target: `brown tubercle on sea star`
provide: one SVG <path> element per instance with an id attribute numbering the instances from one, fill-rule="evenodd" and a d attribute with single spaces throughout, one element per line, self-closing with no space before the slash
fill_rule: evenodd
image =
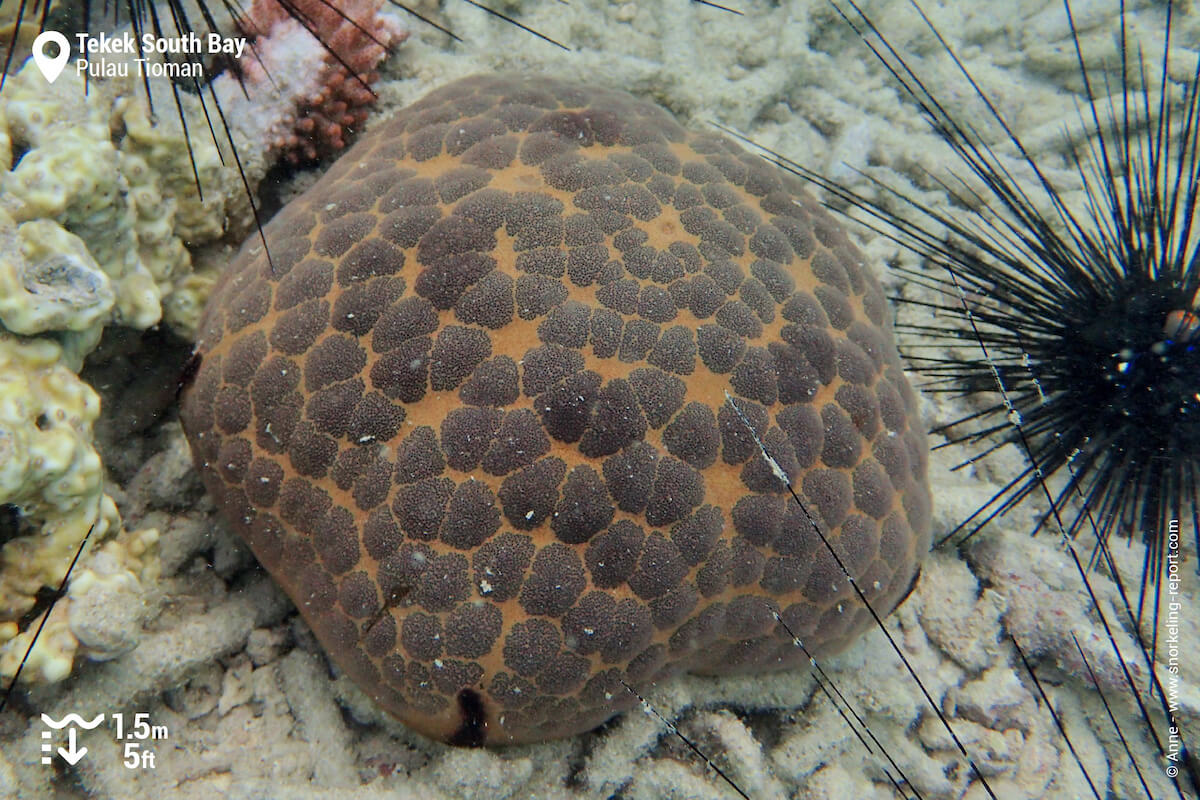
<path id="1" fill-rule="evenodd" d="M 251 239 L 227 271 L 209 303 L 198 344 L 202 365 L 183 398 L 183 421 L 207 486 L 234 528 L 290 595 L 330 655 L 382 706 L 424 734 L 465 745 L 538 741 L 588 730 L 637 701 L 628 691 L 683 670 L 715 674 L 796 667 L 807 660 L 771 613 L 773 608 L 818 655 L 842 649 L 873 622 L 806 518 L 758 448 L 763 443 L 880 614 L 889 612 L 908 591 L 930 542 L 927 452 L 913 393 L 902 374 L 881 289 L 841 229 L 795 180 L 716 133 L 689 133 L 662 109 L 625 93 L 545 78 L 493 74 L 444 86 L 369 132 L 313 186 L 265 227 L 271 258 Z"/>

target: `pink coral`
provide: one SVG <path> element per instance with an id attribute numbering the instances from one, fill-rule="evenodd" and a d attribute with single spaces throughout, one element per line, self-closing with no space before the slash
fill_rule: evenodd
<path id="1" fill-rule="evenodd" d="M 286 6 L 279 0 L 255 0 L 239 23 L 245 34 L 253 38 L 251 54 L 242 62 L 243 74 L 248 83 L 257 84 L 279 80 L 271 65 L 287 62 L 272 50 L 297 51 L 298 40 L 323 43 L 321 61 L 305 69 L 315 70 L 314 80 L 306 81 L 310 89 L 294 99 L 294 109 L 272 126 L 267 146 L 293 163 L 315 160 L 343 148 L 348 137 L 366 120 L 367 109 L 376 97 L 369 87 L 378 77 L 375 69 L 390 47 L 407 38 L 407 32 L 378 13 L 384 0 L 346 0 L 335 4 L 330 0 L 286 0 Z"/>

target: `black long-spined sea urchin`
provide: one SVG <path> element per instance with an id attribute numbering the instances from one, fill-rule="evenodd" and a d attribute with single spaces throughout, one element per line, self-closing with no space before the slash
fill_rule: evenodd
<path id="1" fill-rule="evenodd" d="M 946 213 L 881 184 L 881 200 L 870 199 L 772 152 L 771 158 L 872 219 L 867 225 L 916 253 L 929 269 L 901 271 L 932 292 L 932 299 L 895 298 L 933 311 L 938 321 L 898 324 L 911 368 L 929 379 L 926 389 L 966 399 L 973 409 L 934 430 L 946 437 L 942 447 L 966 445 L 974 451 L 959 467 L 986 461 L 1005 445 L 1016 445 L 1027 464 L 944 538 L 961 540 L 1028 500 L 1044 502 L 1048 510 L 1035 525 L 1073 540 L 1081 533 L 1091 534 L 1092 562 L 1103 561 L 1121 589 L 1130 629 L 1142 631 L 1144 660 L 1152 665 L 1158 646 L 1169 537 L 1189 538 L 1200 546 L 1200 296 L 1200 60 L 1181 65 L 1170 44 L 1180 8 L 1169 0 L 1163 9 L 1162 52 L 1146 54 L 1135 44 L 1123 1 L 1115 36 L 1120 63 L 1103 65 L 1086 57 L 1069 0 L 1063 3 L 1078 72 L 1090 104 L 1064 116 L 1067 160 L 1083 187 L 1082 203 L 1071 203 L 918 6 L 917 11 L 1014 152 L 1005 159 L 969 123 L 953 115 L 863 10 L 851 0 L 836 7 L 971 175 L 937 181 L 960 210 Z M 1113 534 L 1140 539 L 1146 544 L 1137 597 L 1129 596 L 1106 547 Z M 1180 782 L 1195 791 L 1200 780 L 1184 741 Z M 1177 730 L 1154 666 L 1148 691 Z M 1156 729 L 1127 665 L 1121 663 L 1151 735 Z M 1032 188 L 1014 174 L 1014 170 L 1032 175 Z"/>
<path id="2" fill-rule="evenodd" d="M 988 214 L 960 220 L 916 206 L 950 231 L 950 241 L 935 239 L 919 227 L 900 224 L 900 238 L 947 273 L 931 282 L 946 300 L 935 309 L 970 314 L 967 329 L 910 324 L 906 329 L 936 346 L 955 345 L 966 339 L 979 345 L 977 356 L 912 357 L 916 369 L 960 396 L 991 395 L 981 410 L 945 426 L 946 430 L 977 421 L 977 430 L 952 435 L 948 444 L 991 442 L 979 458 L 1006 442 L 1026 446 L 1032 462 L 959 528 L 971 532 L 1041 489 L 1041 478 L 1064 471 L 1067 480 L 1054 491 L 1053 509 L 1065 511 L 1073 499 L 1082 500 L 1082 510 L 1063 519 L 1068 534 L 1092 528 L 1102 540 L 1114 532 L 1143 536 L 1149 547 L 1144 578 L 1152 582 L 1159 573 L 1167 526 L 1182 520 L 1197 532 L 1196 486 L 1200 470 L 1200 330 L 1196 316 L 1200 276 L 1197 195 L 1200 190 L 1198 70 L 1183 88 L 1182 112 L 1174 109 L 1165 49 L 1158 83 L 1148 82 L 1143 61 L 1121 63 L 1120 101 L 1095 103 L 1080 113 L 1101 134 L 1086 146 L 1087 158 L 1074 157 L 1087 199 L 1086 215 L 1072 211 L 1032 158 L 1027 160 L 1056 212 L 1046 220 L 996 157 L 971 130 L 945 115 L 930 95 L 921 106 L 937 130 L 993 195 Z M 1076 52 L 1089 96 L 1108 86 L 1093 86 L 1083 54 Z M 920 94 L 924 87 L 910 81 L 905 87 Z M 1025 155 L 1020 139 L 1010 132 L 1012 143 Z M 1129 54 L 1122 25 L 1121 55 Z"/>

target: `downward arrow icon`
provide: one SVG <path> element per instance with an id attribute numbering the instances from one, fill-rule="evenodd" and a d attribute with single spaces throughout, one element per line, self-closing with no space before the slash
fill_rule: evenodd
<path id="1" fill-rule="evenodd" d="M 73 766 L 87 754 L 89 748 L 83 747 L 76 749 L 76 729 L 72 727 L 68 729 L 68 745 L 66 749 L 59 747 L 57 752 L 68 764 Z"/>

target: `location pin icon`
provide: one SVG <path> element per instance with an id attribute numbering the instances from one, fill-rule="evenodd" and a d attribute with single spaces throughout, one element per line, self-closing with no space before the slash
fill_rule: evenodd
<path id="1" fill-rule="evenodd" d="M 33 44 L 33 57 L 36 65 L 48 82 L 52 84 L 62 72 L 70 57 L 69 43 L 66 36 L 58 32 L 49 30 L 43 32 L 36 37 Z M 58 54 L 49 58 L 45 53 L 45 47 L 50 41 L 58 45 Z"/>

